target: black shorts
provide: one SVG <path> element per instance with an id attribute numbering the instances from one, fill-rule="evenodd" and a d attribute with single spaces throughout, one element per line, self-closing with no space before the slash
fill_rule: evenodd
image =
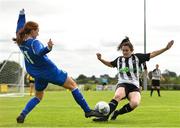
<path id="1" fill-rule="evenodd" d="M 108 85 L 106 83 L 102 83 L 103 87 L 104 86 Z"/>
<path id="2" fill-rule="evenodd" d="M 140 92 L 140 89 L 136 86 L 132 84 L 126 83 L 120 83 L 122 84 L 117 84 L 116 89 L 116 90 L 120 87 L 124 87 L 125 89 L 126 97 L 123 98 L 128 98 L 129 93 L 132 92 L 136 92 L 134 91 Z"/>
<path id="3" fill-rule="evenodd" d="M 29 83 L 35 83 L 35 81 L 34 80 L 30 80 Z"/>
<path id="4" fill-rule="evenodd" d="M 152 80 L 152 86 L 160 86 L 160 80 Z"/>

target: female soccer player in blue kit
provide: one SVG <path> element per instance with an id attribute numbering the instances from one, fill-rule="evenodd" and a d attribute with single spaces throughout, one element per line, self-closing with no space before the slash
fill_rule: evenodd
<path id="1" fill-rule="evenodd" d="M 98 117 L 102 116 L 101 114 L 95 111 L 90 109 L 86 101 L 83 97 L 79 90 L 78 91 L 77 85 L 68 75 L 65 71 L 58 69 L 56 65 L 45 55 L 51 51 L 53 46 L 53 43 L 50 38 L 49 40 L 46 47 L 44 47 L 42 43 L 38 40 L 36 38 L 38 35 L 39 30 L 38 25 L 38 24 L 32 21 L 30 21 L 26 23 L 25 18 L 24 10 L 21 10 L 19 16 L 18 22 L 17 24 L 16 35 L 17 37 L 13 39 L 17 44 L 24 55 L 26 69 L 29 74 L 35 78 L 35 97 L 29 100 L 25 107 L 17 118 L 17 123 L 23 123 L 25 119 L 25 118 L 32 109 L 34 109 L 37 104 L 42 100 L 44 93 L 45 88 L 47 87 L 48 83 L 52 83 L 57 85 L 62 86 L 67 89 L 71 90 L 73 96 L 75 100 L 81 107 L 84 110 L 86 118 L 94 116 Z"/>

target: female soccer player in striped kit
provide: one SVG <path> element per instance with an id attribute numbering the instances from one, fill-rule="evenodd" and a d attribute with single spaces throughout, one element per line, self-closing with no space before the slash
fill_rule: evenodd
<path id="1" fill-rule="evenodd" d="M 118 47 L 117 51 L 122 50 L 123 55 L 118 57 L 113 61 L 109 61 L 102 59 L 101 54 L 97 52 L 97 58 L 105 65 L 109 67 L 116 67 L 118 71 L 118 81 L 117 86 L 114 97 L 113 98 L 109 103 L 110 108 L 110 112 L 106 117 L 102 117 L 94 118 L 93 121 L 107 121 L 111 113 L 114 111 L 114 113 L 112 115 L 111 120 L 115 120 L 117 116 L 126 113 L 130 112 L 136 108 L 140 103 L 141 98 L 139 86 L 139 73 L 141 64 L 162 53 L 169 49 L 170 49 L 174 42 L 173 40 L 168 43 L 166 47 L 156 51 L 146 54 L 139 53 L 133 54 L 134 49 L 128 37 L 124 38 Z M 126 97 L 129 101 L 130 102 L 125 105 L 120 109 L 115 111 L 113 110 L 115 110 L 119 102 Z"/>
<path id="2" fill-rule="evenodd" d="M 37 37 L 39 33 L 39 29 L 38 24 L 32 21 L 25 23 L 25 17 L 24 10 L 21 10 L 20 13 L 18 21 L 17 26 L 16 34 L 17 38 L 13 39 L 20 49 L 23 54 L 24 54 L 25 62 L 26 69 L 29 74 L 35 78 L 35 97 L 29 100 L 25 107 L 17 118 L 17 123 L 23 123 L 25 119 L 25 118 L 32 109 L 34 109 L 37 104 L 42 100 L 44 93 L 45 88 L 47 87 L 48 83 L 52 83 L 63 87 L 70 90 L 75 100 L 81 107 L 84 110 L 86 119 L 87 118 L 93 116 L 97 117 L 102 116 L 100 113 L 90 109 L 86 101 L 80 92 L 77 87 L 77 85 L 72 78 L 68 76 L 67 72 L 57 68 L 57 66 L 45 55 L 51 51 L 53 46 L 53 43 L 50 38 L 49 40 L 46 47 L 44 47 L 42 43 L 38 40 L 35 38 Z"/>

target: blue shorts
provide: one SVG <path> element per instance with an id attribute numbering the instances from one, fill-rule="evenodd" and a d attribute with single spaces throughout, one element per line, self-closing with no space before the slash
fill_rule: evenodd
<path id="1" fill-rule="evenodd" d="M 67 72 L 57 69 L 56 70 L 52 70 L 47 72 L 44 72 L 43 75 L 39 76 L 41 77 L 36 77 L 35 80 L 35 90 L 38 91 L 42 91 L 47 87 L 48 83 L 56 84 L 57 85 L 62 86 L 65 82 L 67 78 L 68 74 L 67 76 Z"/>

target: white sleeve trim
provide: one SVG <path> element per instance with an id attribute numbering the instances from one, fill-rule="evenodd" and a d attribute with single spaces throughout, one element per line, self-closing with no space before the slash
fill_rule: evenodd
<path id="1" fill-rule="evenodd" d="M 35 49 L 34 51 L 33 45 L 34 41 L 38 40 L 36 39 L 34 39 L 31 44 L 32 50 L 35 55 Z"/>

